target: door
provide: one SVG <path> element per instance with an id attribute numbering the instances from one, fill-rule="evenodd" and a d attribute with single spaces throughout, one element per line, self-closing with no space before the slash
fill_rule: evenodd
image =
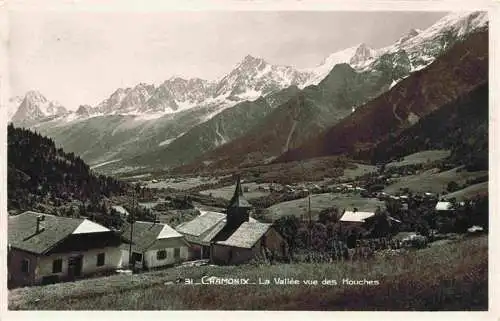
<path id="1" fill-rule="evenodd" d="M 71 278 L 75 278 L 81 276 L 82 273 L 83 255 L 77 255 L 79 256 L 75 256 L 69 257 L 68 262 L 68 276 Z"/>
<path id="2" fill-rule="evenodd" d="M 132 252 L 132 267 L 138 269 L 142 269 L 143 267 L 143 257 L 142 253 L 134 252 Z"/>

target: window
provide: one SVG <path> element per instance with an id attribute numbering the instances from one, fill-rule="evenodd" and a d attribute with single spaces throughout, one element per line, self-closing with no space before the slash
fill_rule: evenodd
<path id="1" fill-rule="evenodd" d="M 161 250 L 157 251 L 157 260 L 162 260 L 166 259 L 167 255 L 167 254 L 166 250 Z"/>
<path id="2" fill-rule="evenodd" d="M 25 273 L 29 273 L 30 267 L 30 263 L 29 259 L 23 259 L 21 263 L 21 272 Z"/>
<path id="3" fill-rule="evenodd" d="M 57 259 L 53 261 L 52 269 L 52 273 L 58 273 L 62 272 L 62 259 Z"/>
<path id="4" fill-rule="evenodd" d="M 141 262 L 143 261 L 142 256 L 142 254 L 141 253 L 133 252 L 132 257 L 132 262 Z"/>
<path id="5" fill-rule="evenodd" d="M 99 253 L 97 256 L 97 266 L 103 266 L 105 263 L 105 253 Z"/>
<path id="6" fill-rule="evenodd" d="M 175 248 L 174 251 L 174 257 L 175 259 L 179 259 L 180 257 L 180 248 Z"/>

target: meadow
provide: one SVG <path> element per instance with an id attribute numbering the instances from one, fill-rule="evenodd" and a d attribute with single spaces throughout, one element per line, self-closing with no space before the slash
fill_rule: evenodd
<path id="1" fill-rule="evenodd" d="M 264 265 L 254 264 L 238 266 L 215 266 L 179 267 L 153 272 L 131 275 L 117 275 L 68 283 L 9 290 L 9 310 L 307 310 L 424 311 L 444 311 L 467 310 L 484 311 L 488 309 L 488 236 L 471 237 L 416 251 L 409 251 L 396 256 L 387 257 L 375 256 L 372 260 L 325 263 L 299 263 Z M 191 278 L 199 281 L 204 276 L 211 276 L 237 278 L 247 278 L 251 280 L 281 278 L 291 278 L 299 280 L 319 280 L 319 285 L 193 285 L 173 282 L 178 278 Z M 377 280 L 379 285 L 342 285 L 343 278 L 354 280 Z M 321 285 L 323 279 L 337 280 L 338 285 Z"/>

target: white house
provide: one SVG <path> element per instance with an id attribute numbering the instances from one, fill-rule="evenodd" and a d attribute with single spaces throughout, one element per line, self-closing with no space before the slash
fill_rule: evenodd
<path id="1" fill-rule="evenodd" d="M 136 267 L 147 269 L 157 268 L 171 265 L 188 259 L 188 251 L 189 243 L 185 240 L 184 236 L 176 231 L 167 224 L 151 222 L 136 221 L 134 224 L 126 224 L 122 234 L 124 238 L 131 240 L 132 250 L 132 259 Z M 121 264 L 123 268 L 129 266 L 130 250 L 130 244 L 122 244 L 121 249 Z M 132 237 L 129 236 L 132 230 Z"/>
<path id="2" fill-rule="evenodd" d="M 372 218 L 377 214 L 373 211 L 368 212 L 358 211 L 345 211 L 340 219 L 340 223 L 344 225 L 362 225 Z M 391 216 L 387 216 L 387 219 L 392 222 L 399 223 L 401 223 L 401 221 Z"/>
<path id="3" fill-rule="evenodd" d="M 119 247 L 122 241 L 120 235 L 99 224 L 86 219 L 68 218 L 29 211 L 15 216 L 9 216 L 8 229 L 8 274 L 10 286 L 22 286 L 56 282 L 60 280 L 71 280 L 94 274 L 105 273 L 116 270 L 120 263 L 121 255 Z"/>

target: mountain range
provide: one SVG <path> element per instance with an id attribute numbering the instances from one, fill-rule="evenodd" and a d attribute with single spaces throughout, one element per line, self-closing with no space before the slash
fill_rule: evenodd
<path id="1" fill-rule="evenodd" d="M 480 32 L 470 35 L 465 41 L 458 43 L 426 69 L 416 72 L 387 92 L 372 100 L 338 123 L 298 148 L 288 151 L 279 157 L 277 161 L 303 160 L 309 158 L 340 154 L 354 155 L 374 147 L 380 142 L 391 137 L 397 137 L 400 132 L 411 127 L 423 119 L 428 115 L 462 96 L 467 94 L 488 81 L 488 33 Z"/>
<path id="2" fill-rule="evenodd" d="M 332 54 L 316 67 L 302 70 L 269 64 L 265 60 L 248 55 L 229 73 L 217 81 L 173 77 L 158 86 L 141 83 L 132 88 L 120 88 L 96 106 L 81 105 L 76 111 L 68 111 L 58 103 L 49 101 L 38 92 L 28 92 L 11 118 L 14 124 L 31 128 L 51 137 L 66 150 L 76 153 L 96 168 L 107 172 L 154 168 L 168 168 L 202 160 L 206 163 L 219 162 L 228 156 L 224 150 L 236 152 L 235 146 L 250 142 L 256 147 L 248 149 L 246 157 L 226 164 L 237 165 L 257 161 L 269 161 L 290 149 L 296 148 L 351 114 L 356 109 L 387 91 L 413 73 L 425 68 L 454 45 L 476 31 L 487 28 L 487 14 L 483 12 L 448 15 L 426 30 L 411 30 L 391 45 L 377 50 L 361 44 Z"/>
<path id="3" fill-rule="evenodd" d="M 177 170 L 187 171 L 209 171 L 218 169 L 261 164 L 271 161 L 280 162 L 332 155 L 351 154 L 369 146 L 385 136 L 412 125 L 428 113 L 487 80 L 488 60 L 488 42 L 487 33 L 480 28 L 463 38 L 446 36 L 449 42 L 443 45 L 443 51 L 434 62 L 425 68 L 414 68 L 413 73 L 405 50 L 381 56 L 371 64 L 372 68 L 364 71 L 357 71 L 347 64 L 337 64 L 330 73 L 318 86 L 308 87 L 301 92 L 297 99 L 279 107 L 261 123 L 245 135 L 201 156 L 194 162 Z M 358 106 L 352 114 L 348 106 Z M 395 79 L 401 79 L 395 84 Z"/>

